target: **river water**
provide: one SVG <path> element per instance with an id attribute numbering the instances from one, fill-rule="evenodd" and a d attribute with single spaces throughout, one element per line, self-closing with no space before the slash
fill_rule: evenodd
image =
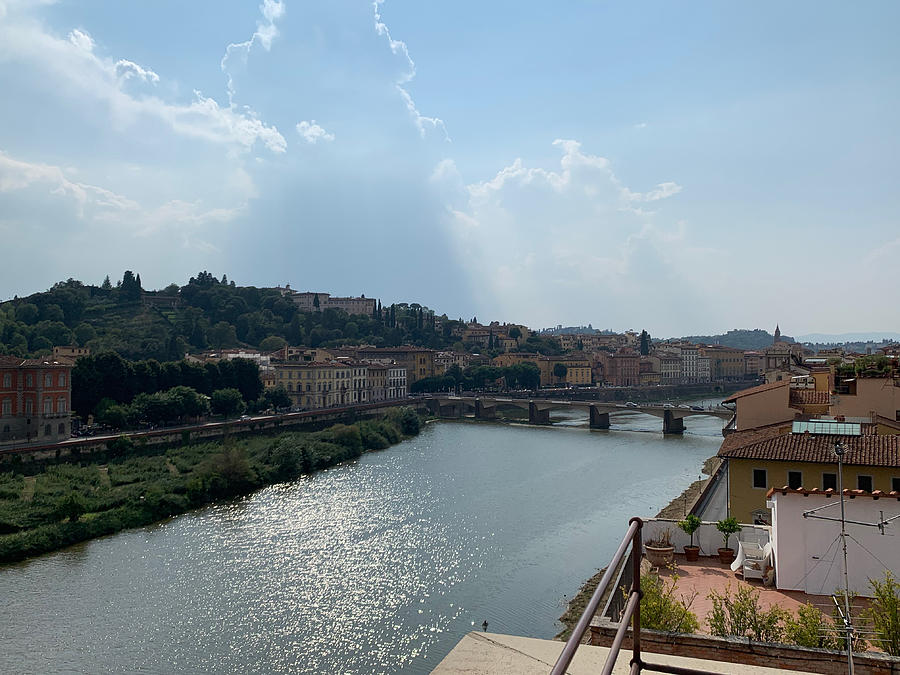
<path id="1" fill-rule="evenodd" d="M 120 533 L 0 570 L 0 673 L 428 673 L 465 633 L 489 621 L 489 631 L 550 638 L 561 629 L 557 621 L 571 595 L 612 555 L 632 515 L 652 516 L 698 477 L 703 460 L 715 454 L 721 439 L 721 422 L 714 418 L 689 417 L 684 437 L 662 437 L 660 419 L 637 414 L 614 418 L 611 431 L 587 431 L 585 417 L 573 413 L 550 428 L 467 422 L 430 423 L 417 438 L 295 482 L 268 487 L 241 500 L 200 509 L 154 526 Z"/>

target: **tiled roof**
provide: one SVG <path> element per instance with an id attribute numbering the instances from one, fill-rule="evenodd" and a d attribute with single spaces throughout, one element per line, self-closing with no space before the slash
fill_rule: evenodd
<path id="1" fill-rule="evenodd" d="M 792 389 L 790 392 L 790 403 L 804 405 L 826 405 L 830 404 L 830 393 L 827 391 L 819 391 L 808 389 Z"/>
<path id="2" fill-rule="evenodd" d="M 48 358 L 24 359 L 20 357 L 0 355 L 0 367 L 71 367 L 75 364 L 72 360 L 65 357 L 58 357 L 54 359 Z"/>
<path id="3" fill-rule="evenodd" d="M 820 495 L 828 497 L 839 495 L 838 491 L 832 489 L 822 490 L 817 488 L 809 489 L 799 488 L 795 489 L 786 486 L 779 488 L 770 488 L 766 495 L 767 499 L 777 492 L 783 495 L 791 494 L 812 495 Z M 875 499 L 884 498 L 895 498 L 900 500 L 900 492 L 894 491 L 887 493 L 877 490 L 870 493 L 862 490 L 843 489 L 844 496 L 853 497 L 870 497 Z"/>
<path id="4" fill-rule="evenodd" d="M 784 425 L 773 425 L 767 428 L 734 433 L 725 438 L 717 456 L 729 458 L 819 463 L 835 463 L 834 442 L 841 441 L 845 449 L 844 464 L 856 465 L 900 467 L 900 435 L 866 435 L 855 437 L 784 433 L 779 427 Z"/>
<path id="5" fill-rule="evenodd" d="M 723 402 L 725 403 L 734 402 L 736 399 L 776 389 L 783 387 L 789 386 L 789 381 L 785 380 L 765 384 L 739 391 L 734 394 Z"/>

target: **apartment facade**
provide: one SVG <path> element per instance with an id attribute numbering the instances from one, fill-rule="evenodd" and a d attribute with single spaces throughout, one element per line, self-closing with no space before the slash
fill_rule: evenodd
<path id="1" fill-rule="evenodd" d="M 23 359 L 18 357 L 0 356 L 0 445 L 22 442 L 38 442 L 54 443 L 68 439 L 71 433 L 71 378 L 72 362 L 65 359 Z"/>
<path id="2" fill-rule="evenodd" d="M 318 292 L 292 292 L 290 298 L 297 306 L 300 311 L 309 312 L 322 311 L 329 308 L 338 309 L 350 314 L 362 314 L 371 315 L 375 312 L 377 301 L 373 298 L 367 298 L 363 295 L 356 297 L 346 297 L 332 296 L 328 293 Z"/>

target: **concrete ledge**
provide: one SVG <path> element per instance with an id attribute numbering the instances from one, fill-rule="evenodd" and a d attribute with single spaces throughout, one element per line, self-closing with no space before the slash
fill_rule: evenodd
<path id="1" fill-rule="evenodd" d="M 438 675 L 548 675 L 562 650 L 564 642 L 482 632 L 469 632 L 438 665 L 431 673 Z M 647 654 L 646 660 L 656 663 L 700 670 L 712 673 L 730 674 L 736 672 L 733 663 L 708 661 L 695 658 L 654 654 Z M 567 673 L 574 675 L 596 675 L 605 663 L 609 650 L 604 647 L 583 645 L 579 648 Z M 749 665 L 740 668 L 741 675 L 783 675 L 789 671 Z M 631 651 L 621 651 L 613 671 L 614 675 L 628 675 L 630 668 Z"/>

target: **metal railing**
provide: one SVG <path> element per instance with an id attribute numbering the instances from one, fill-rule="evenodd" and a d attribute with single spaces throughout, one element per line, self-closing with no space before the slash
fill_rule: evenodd
<path id="1" fill-rule="evenodd" d="M 629 520 L 629 529 L 615 553 L 552 670 L 550 675 L 565 675 L 610 583 L 629 548 L 631 549 L 632 575 L 632 583 L 617 631 L 610 646 L 606 661 L 601 671 L 601 675 L 610 675 L 615 667 L 619 653 L 630 623 L 632 624 L 632 658 L 630 662 L 630 674 L 635 675 L 645 671 L 667 673 L 675 675 L 711 675 L 707 672 L 678 666 L 652 663 L 642 660 L 641 646 L 640 600 L 642 596 L 641 584 L 642 534 L 643 521 L 638 516 Z"/>

